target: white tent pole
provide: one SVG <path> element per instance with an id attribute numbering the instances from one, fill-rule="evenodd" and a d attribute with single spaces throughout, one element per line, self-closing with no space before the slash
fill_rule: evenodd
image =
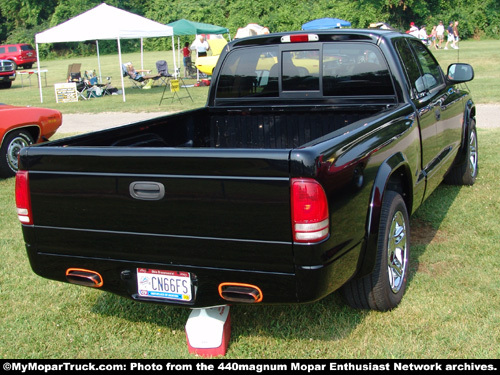
<path id="1" fill-rule="evenodd" d="M 120 72 L 121 81 L 123 98 L 123 102 L 126 102 L 125 89 L 124 83 L 123 64 L 122 60 L 121 49 L 120 38 L 118 37 L 117 39 L 119 56 Z"/>
<path id="2" fill-rule="evenodd" d="M 178 35 L 177 40 L 177 55 L 179 62 L 179 76 L 181 75 L 180 73 L 181 61 L 184 61 L 182 60 L 181 59 L 181 39 Z M 184 55 L 183 56 L 184 58 Z"/>
<path id="3" fill-rule="evenodd" d="M 40 102 L 43 103 L 42 87 L 41 80 L 40 64 L 39 51 L 39 47 L 37 42 L 36 45 L 37 62 L 38 80 L 40 97 Z"/>
<path id="4" fill-rule="evenodd" d="M 140 39 L 141 51 L 141 68 L 142 70 L 144 69 L 143 52 L 143 38 Z"/>
<path id="5" fill-rule="evenodd" d="M 201 81 L 200 80 L 199 75 L 200 71 L 196 68 L 197 72 L 197 82 Z M 196 61 L 197 61 L 199 57 L 198 48 L 196 48 Z M 196 35 L 196 38 L 198 38 L 198 35 Z"/>
<path id="6" fill-rule="evenodd" d="M 102 79 L 101 67 L 100 60 L 99 45 L 98 40 L 96 40 L 97 54 L 98 62 L 99 78 L 99 82 L 101 83 L 103 82 Z"/>
<path id="7" fill-rule="evenodd" d="M 175 39 L 173 34 L 172 36 L 172 46 L 173 52 L 172 57 L 173 55 L 174 69 L 174 76 L 176 79 L 178 78 L 177 73 L 177 66 L 175 54 Z"/>

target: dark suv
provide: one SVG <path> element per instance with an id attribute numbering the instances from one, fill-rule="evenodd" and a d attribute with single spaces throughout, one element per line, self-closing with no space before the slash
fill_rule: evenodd
<path id="1" fill-rule="evenodd" d="M 36 52 L 31 45 L 27 44 L 8 44 L 4 45 L 0 45 L 0 59 L 11 60 L 14 64 L 16 70 L 18 66 L 22 66 L 26 69 L 31 69 L 33 64 L 37 61 Z"/>
<path id="2" fill-rule="evenodd" d="M 10 88 L 12 84 L 16 77 L 15 65 L 12 61 L 8 60 L 1 60 L 0 58 L 0 89 L 5 88 Z"/>

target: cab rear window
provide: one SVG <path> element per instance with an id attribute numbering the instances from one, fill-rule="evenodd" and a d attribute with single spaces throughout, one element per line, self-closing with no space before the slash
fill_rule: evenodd
<path id="1" fill-rule="evenodd" d="M 302 94 L 307 96 L 313 93 L 324 96 L 341 96 L 394 95 L 394 89 L 386 62 L 377 46 L 369 43 L 317 43 L 317 50 L 309 45 L 305 48 L 301 48 L 280 50 L 279 46 L 269 46 L 237 49 L 231 52 L 226 58 L 221 69 L 215 95 L 219 98 L 276 97 L 293 93 Z"/>

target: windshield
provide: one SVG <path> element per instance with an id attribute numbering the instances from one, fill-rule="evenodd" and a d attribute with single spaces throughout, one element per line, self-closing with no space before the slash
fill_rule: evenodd
<path id="1" fill-rule="evenodd" d="M 310 47 L 293 49 L 281 50 L 278 45 L 236 49 L 227 56 L 221 69 L 216 94 L 217 98 L 266 97 L 278 97 L 282 94 L 294 93 L 307 95 L 314 92 L 324 96 L 353 96 L 394 95 L 394 90 L 386 62 L 377 46 L 367 43 L 326 43 L 315 49 Z"/>

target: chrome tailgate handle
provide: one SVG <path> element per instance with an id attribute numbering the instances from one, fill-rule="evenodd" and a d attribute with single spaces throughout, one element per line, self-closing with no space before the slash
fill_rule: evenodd
<path id="1" fill-rule="evenodd" d="M 163 184 L 155 182 L 145 181 L 135 181 L 130 184 L 129 189 L 130 194 L 133 198 L 141 200 L 160 200 L 164 197 L 165 193 L 165 189 Z"/>

